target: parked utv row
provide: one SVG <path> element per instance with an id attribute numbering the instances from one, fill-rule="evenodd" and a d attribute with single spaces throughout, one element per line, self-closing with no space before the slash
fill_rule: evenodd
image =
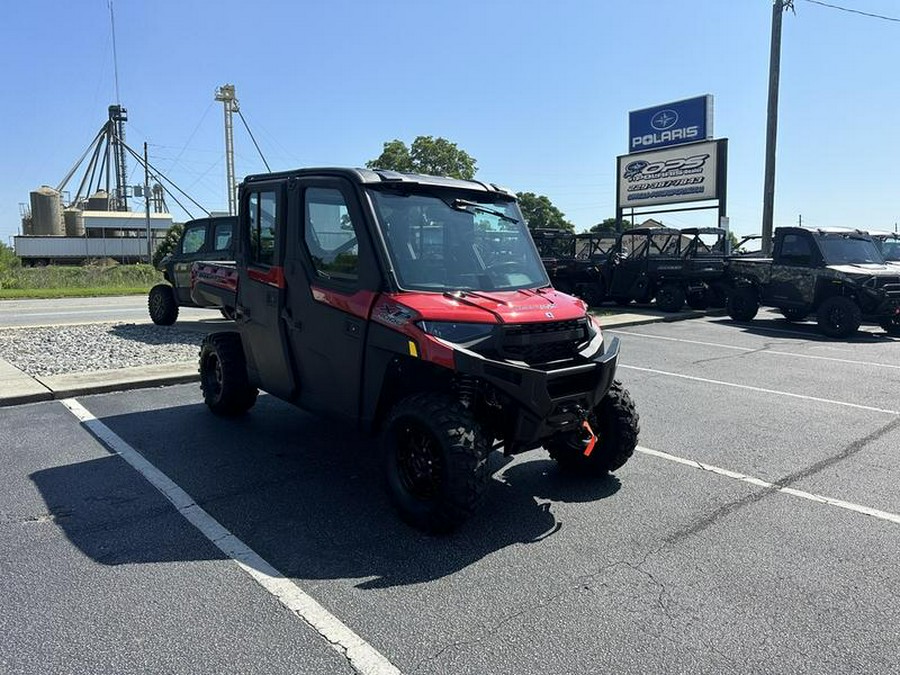
<path id="1" fill-rule="evenodd" d="M 695 228 L 677 229 L 661 228 L 634 228 L 621 233 L 573 233 L 557 230 L 539 230 L 535 232 L 535 240 L 546 268 L 556 288 L 583 298 L 592 307 L 608 301 L 627 306 L 630 302 L 649 303 L 654 300 L 659 308 L 668 312 L 677 312 L 686 304 L 695 309 L 704 309 L 709 306 L 722 307 L 725 303 L 724 272 L 726 253 L 727 231 L 719 228 Z"/>

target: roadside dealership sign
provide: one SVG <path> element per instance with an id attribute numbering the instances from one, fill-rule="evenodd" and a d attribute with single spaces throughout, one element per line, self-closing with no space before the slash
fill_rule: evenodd
<path id="1" fill-rule="evenodd" d="M 727 140 L 717 140 L 686 145 L 642 153 L 625 155 L 617 157 L 617 193 L 618 208 L 639 207 L 682 202 L 721 199 L 719 192 L 719 168 L 724 169 L 724 156 Z"/>
<path id="2" fill-rule="evenodd" d="M 711 94 L 629 112 L 629 152 L 639 152 L 664 147 L 707 140 L 713 138 L 713 98 Z"/>

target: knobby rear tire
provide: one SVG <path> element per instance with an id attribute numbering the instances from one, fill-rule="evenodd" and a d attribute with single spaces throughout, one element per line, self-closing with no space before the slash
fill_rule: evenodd
<path id="1" fill-rule="evenodd" d="M 200 370 L 201 388 L 205 403 L 213 413 L 225 417 L 236 417 L 245 413 L 255 404 L 258 394 L 258 389 L 249 383 L 245 359 L 240 334 L 236 332 L 220 332 L 207 335 L 202 342 L 200 353 Z"/>

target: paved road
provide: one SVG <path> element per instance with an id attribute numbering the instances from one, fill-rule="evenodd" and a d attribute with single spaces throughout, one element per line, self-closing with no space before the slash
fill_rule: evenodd
<path id="1" fill-rule="evenodd" d="M 141 323 L 150 322 L 147 307 L 147 300 L 145 296 L 116 296 L 112 297 L 50 299 L 44 300 L 0 300 L 0 328 L 9 327 L 60 325 L 102 322 L 122 322 Z M 218 318 L 218 312 L 213 310 L 190 308 L 180 308 L 179 321 L 186 322 Z"/>
<path id="2" fill-rule="evenodd" d="M 200 403 L 196 385 L 81 398 L 81 404 L 183 490 L 209 514 L 405 673 L 897 673 L 900 660 L 900 499 L 896 450 L 900 445 L 900 341 L 867 333 L 847 342 L 821 341 L 811 325 L 795 327 L 769 318 L 738 327 L 724 318 L 622 329 L 622 376 L 642 413 L 642 451 L 614 477 L 601 482 L 566 480 L 540 450 L 510 460 L 494 457 L 494 481 L 485 509 L 455 536 L 428 538 L 398 523 L 380 490 L 372 442 L 263 396 L 249 416 L 235 422 L 216 419 Z M 58 401 L 0 411 L 0 662 L 11 672 L 173 672 L 348 673 L 348 661 L 213 546 L 123 459 L 108 452 Z"/>

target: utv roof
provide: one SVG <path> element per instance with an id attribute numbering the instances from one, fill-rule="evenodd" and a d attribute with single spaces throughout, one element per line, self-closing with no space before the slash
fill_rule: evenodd
<path id="1" fill-rule="evenodd" d="M 879 239 L 900 239 L 900 233 L 893 232 L 889 231 L 869 230 L 868 229 L 868 233 L 871 237 Z"/>
<path id="2" fill-rule="evenodd" d="M 723 228 L 713 227 L 687 227 L 680 230 L 682 233 L 690 235 L 703 234 L 718 234 L 716 235 L 724 234 L 725 230 Z"/>
<path id="3" fill-rule="evenodd" d="M 840 227 L 782 227 L 781 230 L 793 232 L 800 232 L 822 234 L 839 234 L 850 235 L 869 236 L 866 231 L 854 228 Z"/>
<path id="4" fill-rule="evenodd" d="M 665 235 L 679 235 L 683 232 L 677 228 L 657 227 L 640 227 L 628 229 L 623 231 L 623 234 L 652 235 L 662 234 Z"/>
<path id="5" fill-rule="evenodd" d="M 248 176 L 244 179 L 244 183 L 251 183 L 312 175 L 340 177 L 361 185 L 417 185 L 442 188 L 461 189 L 478 192 L 482 192 L 514 197 L 514 193 L 510 190 L 492 183 L 420 174 L 411 174 L 379 169 L 332 167 L 311 167 L 266 174 L 256 174 Z"/>

